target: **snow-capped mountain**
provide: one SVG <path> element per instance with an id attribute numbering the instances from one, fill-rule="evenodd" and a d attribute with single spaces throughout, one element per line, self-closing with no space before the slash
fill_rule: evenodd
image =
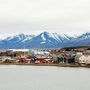
<path id="1" fill-rule="evenodd" d="M 0 48 L 22 48 L 25 41 L 26 42 L 30 40 L 34 37 L 34 35 L 30 35 L 20 34 L 19 35 L 7 37 L 7 38 L 0 40 Z"/>
<path id="2" fill-rule="evenodd" d="M 67 38 L 64 34 L 63 36 L 59 35 L 56 33 L 55 33 L 44 32 L 34 37 L 28 42 L 27 41 L 26 47 L 31 48 L 52 48 L 56 47 L 57 44 L 61 43 L 62 46 L 64 42 L 70 40 L 69 35 Z"/>
<path id="3" fill-rule="evenodd" d="M 43 33 L 38 34 L 40 35 L 31 35 L 21 34 L 13 36 L 8 37 L 4 39 L 0 39 L 0 48 L 59 48 L 67 46 L 76 46 L 80 45 L 81 46 L 86 45 L 90 45 L 90 32 L 85 33 L 77 37 L 72 37 L 65 34 L 61 35 L 56 33 L 43 32 Z"/>
<path id="4" fill-rule="evenodd" d="M 73 39 L 68 42 L 66 42 L 64 46 L 90 46 L 90 32 L 87 32 Z"/>
<path id="5" fill-rule="evenodd" d="M 78 37 L 78 39 L 83 40 L 90 39 L 90 32 L 87 32 L 83 34 Z"/>
<path id="6" fill-rule="evenodd" d="M 17 42 L 22 41 L 23 42 L 29 40 L 33 37 L 35 36 L 33 35 L 26 35 L 22 33 L 23 34 L 21 34 L 14 36 L 8 37 L 4 40 L 10 41 L 14 41 Z"/>

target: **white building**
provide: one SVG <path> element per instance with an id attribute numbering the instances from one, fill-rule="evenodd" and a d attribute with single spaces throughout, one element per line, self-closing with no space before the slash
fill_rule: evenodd
<path id="1" fill-rule="evenodd" d="M 25 52 L 29 52 L 29 49 L 8 49 L 14 52 L 19 52 L 20 51 Z"/>
<path id="2" fill-rule="evenodd" d="M 79 57 L 78 62 L 81 64 L 90 64 L 90 55 L 83 55 Z"/>

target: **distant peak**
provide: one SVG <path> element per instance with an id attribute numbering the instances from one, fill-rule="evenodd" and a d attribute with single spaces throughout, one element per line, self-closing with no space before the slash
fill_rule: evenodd
<path id="1" fill-rule="evenodd" d="M 43 32 L 41 33 L 43 34 L 48 34 L 50 32 L 45 31 Z"/>

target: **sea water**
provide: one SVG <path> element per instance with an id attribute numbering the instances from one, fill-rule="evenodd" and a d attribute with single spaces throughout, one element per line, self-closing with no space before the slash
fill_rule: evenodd
<path id="1" fill-rule="evenodd" d="M 0 90 L 90 90 L 90 68 L 76 68 L 64 67 L 48 66 L 26 66 L 20 65 L 22 66 L 10 65 L 1 65 L 0 68 Z"/>

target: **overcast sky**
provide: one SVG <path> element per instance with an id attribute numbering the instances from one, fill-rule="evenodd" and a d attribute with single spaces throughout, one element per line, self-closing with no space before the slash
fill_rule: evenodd
<path id="1" fill-rule="evenodd" d="M 70 35 L 75 34 L 79 34 L 85 32 L 90 31 L 90 0 L 0 0 L 0 33 L 1 37 L 3 35 L 17 34 L 22 33 L 37 34 L 44 31 L 52 32 L 65 33 Z"/>

